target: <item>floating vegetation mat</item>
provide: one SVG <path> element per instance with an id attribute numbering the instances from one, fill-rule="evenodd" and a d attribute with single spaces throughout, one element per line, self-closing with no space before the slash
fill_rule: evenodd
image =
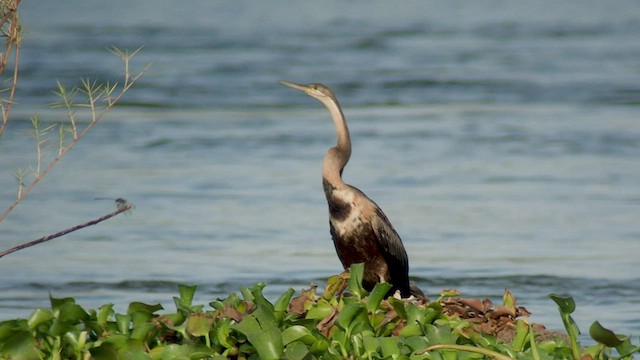
<path id="1" fill-rule="evenodd" d="M 263 296 L 264 284 L 260 283 L 204 305 L 193 303 L 196 286 L 178 285 L 179 296 L 174 297 L 176 312 L 164 312 L 162 306 L 135 302 L 130 304 L 126 313 L 117 313 L 110 303 L 87 311 L 71 298 L 51 298 L 51 308 L 36 308 L 29 318 L 0 322 L 0 359 L 306 359 L 576 359 L 631 359 L 640 349 L 627 337 L 615 334 L 595 322 L 589 330 L 595 344 L 584 348 L 578 341 L 579 331 L 570 314 L 576 309 L 573 298 L 549 295 L 557 304 L 567 333 L 548 331 L 543 325 L 529 323 L 529 313 L 523 306 L 517 306 L 515 296 L 505 290 L 502 304 L 494 305 L 489 299 L 470 299 L 462 297 L 457 290 L 443 290 L 437 300 L 401 299 L 387 294 L 392 287 L 387 283 L 378 284 L 369 292 L 361 287 L 363 267 L 359 264 L 342 274 L 328 278 L 322 294 L 314 284 L 295 297 L 293 288 L 288 290 L 272 303 Z"/>

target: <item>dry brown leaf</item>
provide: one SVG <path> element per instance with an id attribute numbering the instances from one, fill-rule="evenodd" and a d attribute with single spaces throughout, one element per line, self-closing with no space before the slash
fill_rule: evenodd
<path id="1" fill-rule="evenodd" d="M 330 330 L 333 325 L 337 319 L 339 314 L 338 310 L 334 308 L 331 313 L 319 322 L 316 326 L 316 327 L 324 336 L 329 337 Z"/>
<path id="2" fill-rule="evenodd" d="M 489 309 L 485 306 L 484 302 L 479 299 L 473 299 L 461 298 L 457 300 L 463 305 L 467 306 L 472 309 L 479 313 L 483 314 Z"/>

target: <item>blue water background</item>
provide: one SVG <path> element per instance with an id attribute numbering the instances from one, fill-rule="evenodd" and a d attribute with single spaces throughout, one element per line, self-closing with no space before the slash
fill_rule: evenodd
<path id="1" fill-rule="evenodd" d="M 640 3 L 635 1 L 493 1 L 479 2 L 385 1 L 259 2 L 127 0 L 123 1 L 23 1 L 20 5 L 24 31 L 19 84 L 11 123 L 0 141 L 0 198 L 7 207 L 16 196 L 15 171 L 35 166 L 35 148 L 28 119 L 35 114 L 46 124 L 59 122 L 65 115 L 49 108 L 57 80 L 71 88 L 84 77 L 121 82 L 122 63 L 105 49 L 113 45 L 130 51 L 145 46 L 131 64 L 133 72 L 153 63 L 133 90 L 74 148 L 0 226 L 1 248 L 7 248 L 91 219 L 115 209 L 112 201 L 94 199 L 124 197 L 137 207 L 130 214 L 0 259 L 0 320 L 29 315 L 34 307 L 48 306 L 49 296 L 74 297 L 87 309 L 111 302 L 122 312 L 130 301 L 160 302 L 171 311 L 179 282 L 200 286 L 196 301 L 203 303 L 263 280 L 266 294 L 273 299 L 289 287 L 299 290 L 342 271 L 330 239 L 320 173 L 323 154 L 335 141 L 335 132 L 326 110 L 317 101 L 277 83 L 281 80 L 327 83 L 337 92 L 352 131 L 353 155 L 344 173 L 345 180 L 363 190 L 382 207 L 406 243 L 413 279 L 434 299 L 441 289 L 458 288 L 466 297 L 488 297 L 498 303 L 506 287 L 533 313 L 532 320 L 556 329 L 562 326 L 554 303 L 546 297 L 550 293 L 574 295 L 578 306 L 574 317 L 584 334 L 595 319 L 617 332 L 640 335 Z M 48 145 L 49 160 L 56 144 L 53 139 Z"/>

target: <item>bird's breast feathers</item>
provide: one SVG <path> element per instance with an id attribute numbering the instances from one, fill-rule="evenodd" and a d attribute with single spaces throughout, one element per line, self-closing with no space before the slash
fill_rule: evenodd
<path id="1" fill-rule="evenodd" d="M 351 189 L 333 190 L 329 203 L 331 222 L 338 235 L 342 236 L 348 233 L 352 233 L 361 230 L 363 226 L 370 223 L 370 219 L 372 211 L 370 202 L 364 201 L 365 200 Z"/>

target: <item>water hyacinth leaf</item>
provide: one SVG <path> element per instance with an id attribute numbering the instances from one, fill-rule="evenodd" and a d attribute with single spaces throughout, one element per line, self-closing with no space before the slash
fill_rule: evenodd
<path id="1" fill-rule="evenodd" d="M 324 288 L 323 298 L 328 300 L 332 299 L 337 295 L 341 293 L 346 287 L 349 281 L 349 275 L 346 271 L 341 274 L 332 276 L 326 281 L 325 290 Z"/>
<path id="2" fill-rule="evenodd" d="M 329 347 L 329 343 L 325 338 L 321 338 L 317 340 L 310 346 L 309 351 L 312 355 L 316 356 L 320 356 L 326 354 L 327 354 Z"/>
<path id="3" fill-rule="evenodd" d="M 289 303 L 295 291 L 290 287 L 286 292 L 281 295 L 276 301 L 273 306 L 274 308 L 274 314 L 277 320 L 280 321 L 285 317 Z"/>
<path id="4" fill-rule="evenodd" d="M 460 295 L 460 291 L 456 289 L 445 289 L 440 292 L 440 296 L 441 298 L 448 297 L 456 297 Z"/>
<path id="5" fill-rule="evenodd" d="M 122 314 L 117 314 L 115 315 L 117 327 L 120 334 L 124 334 L 128 336 L 130 327 L 131 320 L 130 316 Z"/>
<path id="6" fill-rule="evenodd" d="M 147 322 L 156 317 L 155 316 L 155 315 L 151 313 L 138 311 L 140 312 L 135 312 L 131 314 L 130 313 L 131 321 L 134 327 Z"/>
<path id="7" fill-rule="evenodd" d="M 572 356 L 575 360 L 580 359 L 580 344 L 578 341 L 578 337 L 580 333 L 578 326 L 570 315 L 575 309 L 575 300 L 571 297 L 565 297 L 555 294 L 550 294 L 549 297 L 558 305 L 562 321 L 569 337 Z"/>
<path id="8" fill-rule="evenodd" d="M 307 345 L 312 345 L 316 340 L 311 331 L 303 326 L 298 325 L 294 325 L 287 328 L 282 331 L 282 340 L 284 345 L 287 345 L 295 341 L 300 341 Z"/>
<path id="9" fill-rule="evenodd" d="M 319 299 L 317 303 L 309 309 L 305 317 L 306 319 L 310 319 L 319 320 L 323 319 L 330 315 L 334 310 L 334 308 L 328 301 L 324 299 Z"/>
<path id="10" fill-rule="evenodd" d="M 243 301 L 237 293 L 232 293 L 222 302 L 225 304 L 230 304 L 233 306 L 237 306 Z"/>
<path id="11" fill-rule="evenodd" d="M 361 315 L 354 321 L 352 323 L 348 330 L 351 335 L 358 335 L 362 336 L 367 335 L 373 335 L 373 329 L 369 323 L 368 318 L 366 312 L 361 312 Z"/>
<path id="12" fill-rule="evenodd" d="M 442 325 L 436 326 L 428 324 L 423 327 L 426 329 L 426 338 L 427 342 L 431 345 L 442 344 L 455 344 L 457 340 L 458 336 L 451 331 L 451 327 L 447 325 Z"/>
<path id="13" fill-rule="evenodd" d="M 390 358 L 397 359 L 402 355 L 399 347 L 397 338 L 393 337 L 383 337 L 378 339 L 380 346 L 381 351 L 383 358 Z"/>
<path id="14" fill-rule="evenodd" d="M 50 293 L 49 295 L 51 306 L 54 312 L 58 310 L 62 305 L 69 303 L 75 303 L 75 299 L 73 298 L 54 298 Z"/>
<path id="15" fill-rule="evenodd" d="M 32 313 L 28 320 L 28 324 L 29 328 L 33 330 L 39 325 L 48 321 L 54 318 L 53 313 L 49 309 L 39 308 Z"/>
<path id="16" fill-rule="evenodd" d="M 371 312 L 375 312 L 378 308 L 381 302 L 386 296 L 386 295 L 390 289 L 391 291 L 392 285 L 386 282 L 384 283 L 377 283 L 369 295 L 367 301 L 367 310 Z"/>
<path id="17" fill-rule="evenodd" d="M 253 297 L 251 289 L 247 288 L 241 288 L 240 292 L 241 292 L 242 295 L 244 300 L 251 301 L 253 302 Z"/>
<path id="18" fill-rule="evenodd" d="M 229 341 L 229 337 L 231 332 L 231 328 L 230 324 L 231 320 L 228 318 L 223 318 L 216 321 L 215 332 L 215 340 L 217 340 L 217 343 L 227 349 L 232 347 L 232 345 Z"/>
<path id="19" fill-rule="evenodd" d="M 127 315 L 130 315 L 136 312 L 145 312 L 153 314 L 155 312 L 159 310 L 162 310 L 163 308 L 161 304 L 153 304 L 153 305 L 140 302 L 134 302 L 130 303 L 127 311 Z"/>
<path id="20" fill-rule="evenodd" d="M 109 360 L 116 359 L 120 358 L 116 346 L 110 343 L 103 343 L 99 346 L 90 349 L 91 358 L 95 360 Z"/>
<path id="21" fill-rule="evenodd" d="M 516 310 L 516 300 L 512 293 L 509 290 L 505 289 L 503 296 L 503 306 L 511 310 L 512 310 L 514 314 Z"/>
<path id="22" fill-rule="evenodd" d="M 559 307 L 561 313 L 566 314 L 570 314 L 574 312 L 575 310 L 575 302 L 573 298 L 569 296 L 563 296 L 555 294 L 554 295 L 553 293 L 548 295 Z"/>
<path id="23" fill-rule="evenodd" d="M 350 274 L 348 286 L 349 291 L 355 296 L 359 299 L 365 296 L 366 292 L 362 286 L 362 283 L 364 271 L 364 263 L 359 263 L 357 264 L 352 264 L 350 267 Z"/>
<path id="24" fill-rule="evenodd" d="M 416 305 L 412 303 L 408 303 L 405 307 L 407 323 L 410 324 L 416 323 L 421 324 L 423 323 L 424 315 L 423 311 L 416 306 Z"/>
<path id="25" fill-rule="evenodd" d="M 531 327 L 531 325 L 529 325 L 529 342 L 532 356 L 533 360 L 541 360 L 538 348 L 539 344 L 542 348 L 544 342 L 540 344 L 537 343 L 535 337 L 535 333 Z M 554 344 L 553 348 L 549 349 L 548 353 L 552 353 L 552 349 L 558 348 Z"/>
<path id="26" fill-rule="evenodd" d="M 630 356 L 635 353 L 640 353 L 640 346 L 634 346 L 631 342 L 629 338 L 630 337 L 625 337 L 624 341 L 618 346 L 616 346 L 616 349 L 620 355 L 620 358 L 624 359 L 628 358 L 632 358 Z"/>
<path id="27" fill-rule="evenodd" d="M 339 312 L 338 318 L 336 322 L 341 328 L 345 329 L 349 329 L 351 323 L 367 308 L 361 303 L 349 303 Z"/>
<path id="28" fill-rule="evenodd" d="M 209 306 L 216 310 L 223 310 L 225 306 L 224 302 L 223 302 L 219 300 L 217 300 L 209 302 Z"/>
<path id="29" fill-rule="evenodd" d="M 36 341 L 30 331 L 25 331 L 21 330 L 12 333 L 8 338 L 3 338 L 4 341 L 0 343 L 0 357 L 3 359 L 25 359 L 29 360 L 32 359 L 36 360 L 41 358 L 36 349 Z"/>
<path id="30" fill-rule="evenodd" d="M 48 332 L 51 336 L 58 337 L 63 335 L 67 332 L 69 331 L 73 331 L 75 329 L 75 325 L 62 321 L 58 318 L 56 318 L 51 325 L 51 326 L 48 331 Z"/>
<path id="31" fill-rule="evenodd" d="M 390 297 L 388 300 L 398 315 L 401 319 L 407 319 L 407 313 L 405 307 L 405 302 L 401 300 L 394 297 Z"/>
<path id="32" fill-rule="evenodd" d="M 166 346 L 156 348 L 152 355 L 152 359 L 168 359 L 185 360 L 190 359 L 189 355 L 193 350 L 190 345 L 185 345 L 171 344 Z M 117 359 L 115 357 L 110 359 Z"/>
<path id="33" fill-rule="evenodd" d="M 609 347 L 616 347 L 622 344 L 623 342 L 615 333 L 610 330 L 605 328 L 596 320 L 590 327 L 589 332 L 590 336 L 596 341 Z"/>
<path id="34" fill-rule="evenodd" d="M 252 314 L 243 318 L 241 322 L 234 326 L 233 328 L 245 335 L 247 339 L 256 350 L 261 359 L 279 359 L 283 353 L 284 347 L 282 340 L 282 336 L 279 330 L 275 325 L 275 318 L 272 312 L 260 305 L 257 310 Z"/>
<path id="35" fill-rule="evenodd" d="M 525 321 L 521 320 L 517 320 L 516 325 L 516 330 L 515 335 L 511 343 L 511 347 L 516 350 L 520 352 L 524 350 L 524 347 L 528 340 L 529 330 L 530 326 Z"/>
<path id="36" fill-rule="evenodd" d="M 193 314 L 187 318 L 186 331 L 193 336 L 197 337 L 204 336 L 208 335 L 209 331 L 210 331 L 215 320 L 212 316 L 205 314 Z"/>
<path id="37" fill-rule="evenodd" d="M 423 336 L 409 336 L 407 337 L 403 337 L 401 341 L 403 346 L 407 347 L 413 352 L 420 350 L 422 350 L 427 347 L 429 346 Z"/>
<path id="38" fill-rule="evenodd" d="M 430 306 L 426 308 L 423 315 L 422 324 L 430 324 L 434 322 L 442 313 L 442 308 L 439 303 L 437 307 L 432 307 Z"/>
<path id="39" fill-rule="evenodd" d="M 197 286 L 190 286 L 182 284 L 179 284 L 178 286 L 180 297 L 180 302 L 185 306 L 189 307 L 192 305 L 194 296 L 197 288 Z"/>
<path id="40" fill-rule="evenodd" d="M 422 328 L 419 324 L 415 323 L 413 324 L 408 324 L 403 327 L 400 331 L 399 335 L 405 337 L 421 336 L 424 333 Z"/>
<path id="41" fill-rule="evenodd" d="M 106 327 L 108 320 L 116 313 L 113 309 L 114 304 L 105 304 L 100 307 L 97 313 L 96 319 L 98 323 L 99 324 L 104 327 Z"/>
<path id="42" fill-rule="evenodd" d="M 68 332 L 64 334 L 64 339 L 66 343 L 70 344 L 73 348 L 75 352 L 80 352 L 84 347 L 86 343 L 87 337 L 87 331 L 83 331 L 79 333 L 73 332 Z"/>
<path id="43" fill-rule="evenodd" d="M 252 290 L 251 291 L 253 298 L 253 302 L 259 307 L 265 307 L 272 315 L 274 311 L 274 305 L 269 302 L 264 296 L 262 291 L 266 285 L 263 282 L 256 284 Z"/>
<path id="44" fill-rule="evenodd" d="M 362 338 L 363 345 L 366 355 L 371 359 L 372 355 L 378 353 L 379 343 L 378 338 L 375 337 L 371 335 L 367 335 Z"/>
<path id="45" fill-rule="evenodd" d="M 131 339 L 142 340 L 144 340 L 150 337 L 154 333 L 157 328 L 155 324 L 151 323 L 143 323 L 138 325 L 133 328 L 130 335 Z"/>
<path id="46" fill-rule="evenodd" d="M 81 306 L 72 302 L 67 302 L 58 307 L 58 318 L 60 321 L 74 323 L 74 324 L 83 321 L 88 320 L 90 316 Z"/>
<path id="47" fill-rule="evenodd" d="M 20 331 L 22 330 L 26 331 L 30 330 L 27 325 L 27 321 L 23 320 L 9 320 L 7 321 L 0 322 L 0 341 L 1 341 L 13 335 L 16 331 Z"/>
<path id="48" fill-rule="evenodd" d="M 291 360 L 300 360 L 304 359 L 309 353 L 309 349 L 303 342 L 299 341 L 295 341 L 286 346 L 284 352 L 285 358 Z"/>

